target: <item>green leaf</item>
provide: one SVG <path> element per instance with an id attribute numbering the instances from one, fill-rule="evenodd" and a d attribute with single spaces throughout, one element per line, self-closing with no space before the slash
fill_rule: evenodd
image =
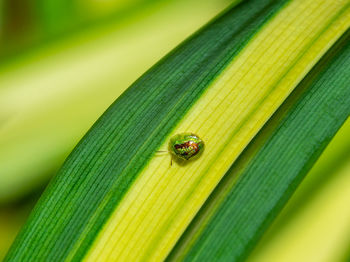
<path id="1" fill-rule="evenodd" d="M 350 118 L 348 118 L 336 135 L 332 140 L 295 192 L 272 225 L 267 231 L 249 256 L 246 262 L 279 261 L 289 262 L 300 261 L 315 261 L 319 262 L 338 261 L 344 261 L 344 255 L 349 250 L 350 238 L 350 207 L 349 203 L 350 195 L 350 142 L 349 138 L 350 130 Z"/>
<path id="2" fill-rule="evenodd" d="M 271 1 L 251 0 L 240 4 L 224 13 L 181 45 L 147 72 L 116 100 L 90 130 L 71 154 L 36 206 L 28 222 L 19 235 L 7 257 L 7 261 L 35 261 L 39 260 L 56 261 L 79 261 L 83 259 L 87 261 L 161 261 L 165 259 L 192 219 L 231 166 L 258 132 L 295 88 L 301 80 L 349 26 L 349 3 L 345 0 L 334 6 L 333 1 L 313 0 Z M 197 160 L 170 165 L 170 157 L 160 157 L 156 152 L 167 148 L 172 136 L 184 132 L 194 132 L 205 142 L 205 150 Z M 242 194 L 246 200 L 255 190 L 249 187 Z M 253 198 L 247 207 L 255 213 Z"/>
<path id="3" fill-rule="evenodd" d="M 349 30 L 308 75 L 276 113 L 231 168 L 188 228 L 169 257 L 168 261 L 243 261 L 266 229 L 280 211 L 328 143 L 350 114 L 350 32 Z"/>

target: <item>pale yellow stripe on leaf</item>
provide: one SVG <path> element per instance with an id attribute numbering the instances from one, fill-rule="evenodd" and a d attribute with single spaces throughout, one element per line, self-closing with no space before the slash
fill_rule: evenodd
<path id="1" fill-rule="evenodd" d="M 174 134 L 186 131 L 197 133 L 206 142 L 206 149 L 201 158 L 184 166 L 177 165 L 169 166 L 170 157 L 154 157 L 136 181 L 103 229 L 86 257 L 87 261 L 162 261 L 205 200 L 239 154 L 317 60 L 329 47 L 350 25 L 348 1 L 300 0 L 291 3 L 272 19 L 229 66 L 200 99 L 176 128 Z"/>

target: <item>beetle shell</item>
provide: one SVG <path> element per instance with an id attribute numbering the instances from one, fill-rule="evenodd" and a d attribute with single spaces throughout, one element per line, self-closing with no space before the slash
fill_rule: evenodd
<path id="1" fill-rule="evenodd" d="M 204 147 L 204 142 L 196 135 L 192 133 L 181 133 L 172 137 L 169 142 L 169 151 L 175 156 L 179 158 L 184 160 L 188 160 L 197 156 L 203 151 Z"/>

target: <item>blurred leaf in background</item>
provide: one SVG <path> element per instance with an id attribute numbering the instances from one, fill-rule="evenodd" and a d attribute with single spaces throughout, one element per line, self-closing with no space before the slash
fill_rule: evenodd
<path id="1" fill-rule="evenodd" d="M 154 9 L 156 5 L 161 6 L 174 0 L 132 0 L 128 1 L 124 0 L 89 0 L 85 1 L 79 0 L 66 1 L 48 0 L 5 0 L 3 3 L 4 22 L 3 26 L 4 30 L 3 37 L 3 47 L 0 52 L 0 57 L 10 57 L 19 53 L 23 53 L 28 48 L 34 48 L 44 43 L 51 42 L 67 37 L 74 33 L 89 30 L 94 27 L 105 26 L 106 24 L 119 23 L 124 20 L 129 21 L 131 16 L 139 12 L 143 12 L 148 8 Z"/>

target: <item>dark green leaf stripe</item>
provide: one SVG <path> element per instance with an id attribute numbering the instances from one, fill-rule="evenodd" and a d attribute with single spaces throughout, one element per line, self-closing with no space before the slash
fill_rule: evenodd
<path id="1" fill-rule="evenodd" d="M 73 260 L 80 260 L 84 255 L 101 228 L 123 197 L 135 179 L 164 141 L 173 128 L 212 82 L 268 20 L 289 1 L 285 0 L 275 1 L 253 0 L 243 3 L 233 8 L 200 31 L 152 68 L 136 82 L 104 113 L 71 154 L 55 178 L 44 193 L 26 225 L 18 236 L 5 261 L 61 261 L 65 259 L 78 241 L 81 241 Z"/>
<path id="2" fill-rule="evenodd" d="M 348 31 L 324 57 L 299 85 L 274 116 L 251 143 L 225 176 L 201 210 L 197 215 L 168 258 L 168 261 L 242 261 L 247 256 L 262 234 L 278 213 L 331 139 L 350 114 L 350 32 Z"/>

